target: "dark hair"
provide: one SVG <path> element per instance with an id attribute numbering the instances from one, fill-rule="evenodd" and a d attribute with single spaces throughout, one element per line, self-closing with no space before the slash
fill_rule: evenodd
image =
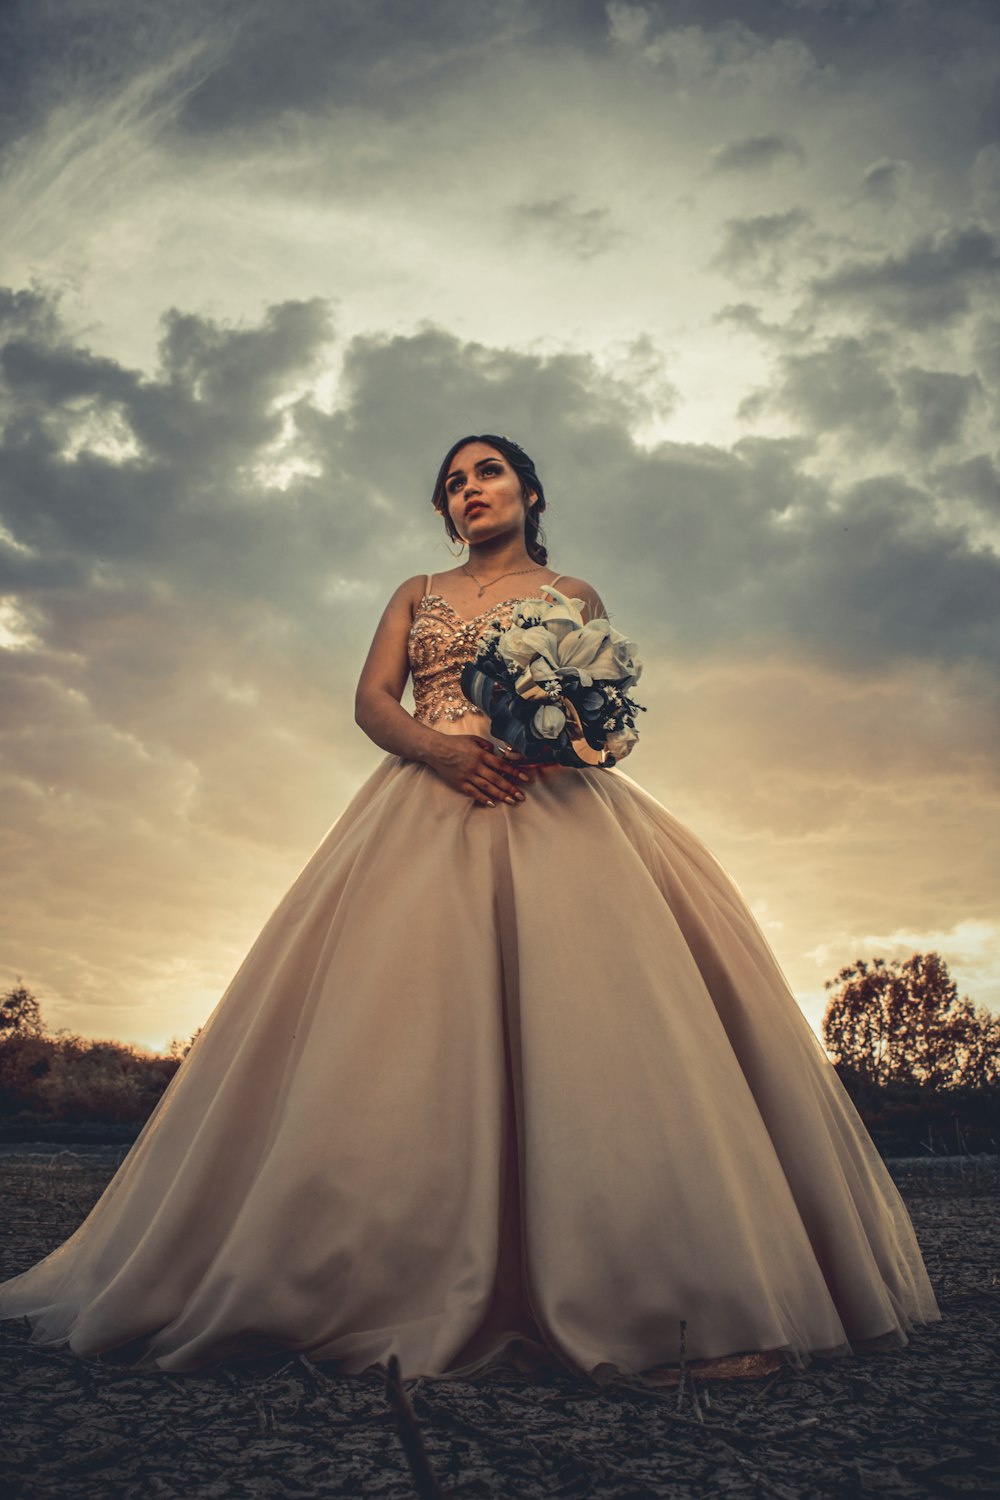
<path id="1" fill-rule="evenodd" d="M 547 566 L 548 555 L 538 517 L 546 505 L 543 487 L 537 475 L 533 461 L 517 443 L 504 435 L 480 434 L 463 437 L 452 445 L 441 464 L 432 495 L 432 502 L 436 510 L 443 515 L 448 536 L 454 541 L 460 539 L 450 516 L 445 482 L 455 454 L 467 444 L 479 442 L 493 447 L 505 457 L 519 477 L 523 497 L 527 500 L 530 489 L 536 493 L 537 500 L 526 512 L 524 534 L 525 545 L 530 559 L 542 566 Z"/>

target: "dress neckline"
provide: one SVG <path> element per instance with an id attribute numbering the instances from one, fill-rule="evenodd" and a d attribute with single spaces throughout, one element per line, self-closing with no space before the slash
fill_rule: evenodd
<path id="1" fill-rule="evenodd" d="M 516 603 L 536 597 L 535 595 L 514 596 L 497 602 L 474 616 L 467 618 L 462 616 L 448 600 L 438 593 L 425 593 L 418 602 L 417 609 L 421 607 L 426 600 L 436 600 L 443 604 L 462 625 L 472 624 L 486 616 L 510 603 Z"/>

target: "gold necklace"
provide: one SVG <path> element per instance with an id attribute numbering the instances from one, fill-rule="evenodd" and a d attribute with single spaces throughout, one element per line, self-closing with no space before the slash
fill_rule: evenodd
<path id="1" fill-rule="evenodd" d="M 479 584 L 478 578 L 468 571 L 468 563 L 460 569 L 476 582 L 479 587 L 479 599 L 483 596 L 485 589 L 509 576 L 517 576 L 540 570 L 536 565 L 532 567 L 520 570 L 513 570 L 483 584 Z"/>

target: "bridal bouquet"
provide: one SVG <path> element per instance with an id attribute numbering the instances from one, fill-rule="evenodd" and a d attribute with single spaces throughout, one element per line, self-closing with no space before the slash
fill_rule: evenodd
<path id="1" fill-rule="evenodd" d="M 497 618 L 477 640 L 478 658 L 462 668 L 461 687 L 466 697 L 490 719 L 492 733 L 531 762 L 551 762 L 574 767 L 611 766 L 628 754 L 636 741 L 635 713 L 646 710 L 626 694 L 641 674 L 641 663 L 633 656 L 637 646 L 602 617 L 583 622 L 583 600 L 568 598 L 550 585 L 541 585 L 541 593 L 551 597 L 521 600 L 510 627 L 504 629 Z"/>

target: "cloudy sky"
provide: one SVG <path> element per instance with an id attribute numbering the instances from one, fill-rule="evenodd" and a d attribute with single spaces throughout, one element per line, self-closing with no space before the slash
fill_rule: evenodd
<path id="1" fill-rule="evenodd" d="M 0 785 L 4 866 L 0 984 L 27 983 L 52 1026 L 159 1046 L 201 1024 L 286 888 L 382 754 L 353 724 L 353 686 L 384 600 L 403 577 L 454 565 L 428 497 L 442 451 L 464 431 L 506 431 L 533 454 L 546 487 L 552 564 L 593 582 L 644 658 L 642 742 L 624 769 L 705 839 L 745 892 L 814 1027 L 828 998 L 823 982 L 856 958 L 938 949 L 974 1001 L 1000 1007 L 998 836 L 1000 458 L 996 419 L 1000 372 L 1000 16 L 977 0 L 425 1 L 8 0 L 0 16 Z"/>

